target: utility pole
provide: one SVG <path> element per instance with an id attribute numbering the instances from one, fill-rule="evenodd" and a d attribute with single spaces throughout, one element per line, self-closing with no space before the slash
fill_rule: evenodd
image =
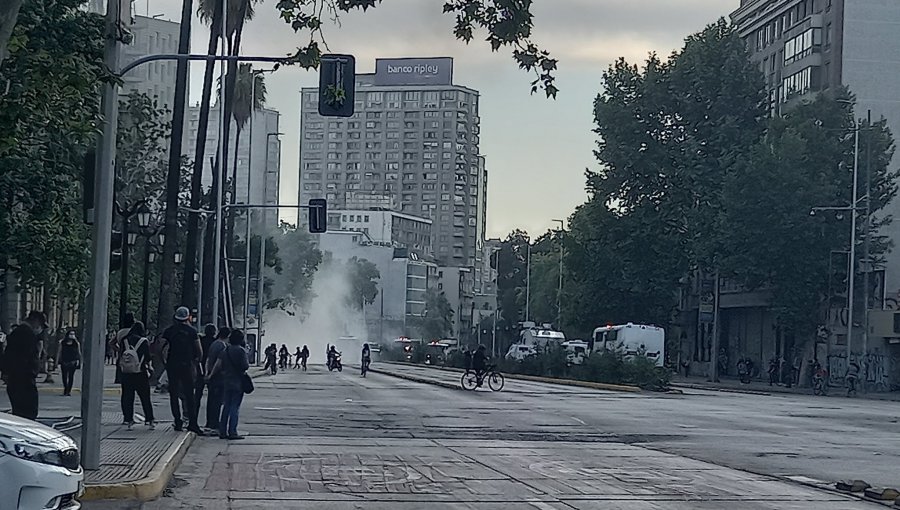
<path id="1" fill-rule="evenodd" d="M 262 227 L 260 253 L 260 257 L 258 266 L 257 315 L 257 337 L 258 347 L 262 346 L 263 327 L 264 281 L 264 272 L 266 256 L 267 224 L 266 225 L 267 215 L 263 210 L 262 219 Z M 266 143 L 265 147 L 266 153 L 265 166 L 263 174 L 263 203 L 265 203 L 268 191 L 267 180 L 268 182 L 269 142 L 272 136 L 276 138 L 284 133 L 279 132 L 266 133 Z"/>
<path id="2" fill-rule="evenodd" d="M 496 274 L 495 283 L 495 299 L 494 314 L 492 324 L 493 328 L 492 335 L 492 352 L 495 356 L 498 355 L 496 342 L 497 322 L 499 318 L 500 304 L 500 294 L 499 281 L 500 269 L 499 265 L 501 248 L 497 248 L 494 252 L 496 256 L 495 269 Z"/>
<path id="3" fill-rule="evenodd" d="M 712 347 L 712 361 L 710 373 L 711 382 L 719 382 L 719 320 L 720 283 L 718 270 L 716 269 L 714 281 L 714 297 L 712 331 L 712 337 L 711 341 Z"/>
<path id="4" fill-rule="evenodd" d="M 228 133 L 227 126 L 231 119 L 226 115 L 227 110 L 226 106 L 230 100 L 231 90 L 229 92 L 226 60 L 220 61 L 220 80 L 224 88 L 218 114 L 219 118 L 219 155 L 218 160 L 221 166 L 212 168 L 214 172 L 219 172 L 219 177 L 215 200 L 215 225 L 213 255 L 213 269 L 212 324 L 219 326 L 219 310 L 221 275 L 222 245 L 223 241 L 222 236 L 223 218 L 224 210 L 223 205 L 225 178 L 227 174 L 227 149 L 228 145 L 226 137 Z M 226 0 L 222 0 L 223 7 L 222 12 L 221 34 L 222 40 L 221 50 L 223 57 L 228 55 L 226 40 L 227 36 L 227 9 L 224 4 Z M 199 127 L 204 130 L 204 125 Z"/>
<path id="5" fill-rule="evenodd" d="M 100 447 L 104 365 L 108 304 L 110 248 L 113 222 L 113 206 L 118 108 L 118 85 L 112 79 L 103 84 L 102 107 L 104 122 L 99 141 L 94 193 L 95 218 L 92 237 L 91 276 L 92 280 L 87 303 L 87 313 L 83 377 L 81 399 L 82 428 L 81 433 L 82 466 L 91 471 L 100 467 Z M 112 0 L 107 2 L 104 63 L 113 75 L 117 75 L 119 70 L 120 43 L 119 37 L 125 18 L 130 16 L 123 6 L 130 8 L 130 2 L 125 0 Z"/>
<path id="6" fill-rule="evenodd" d="M 848 295 L 848 316 L 846 352 L 848 367 L 851 359 L 852 351 L 854 305 L 855 275 L 856 271 L 855 255 L 857 214 L 858 172 L 859 168 L 859 121 L 856 119 L 854 134 L 854 162 L 852 182 L 851 211 L 851 232 L 849 254 Z"/>
<path id="7" fill-rule="evenodd" d="M 870 299 L 871 294 L 870 283 L 870 274 L 873 269 L 870 252 L 871 234 L 871 195 L 872 191 L 871 182 L 871 140 L 873 132 L 871 121 L 871 110 L 868 110 L 867 115 L 866 158 L 866 167 L 865 218 L 864 223 L 865 227 L 864 238 L 864 259 L 866 263 L 864 275 L 864 293 L 865 298 L 864 305 L 864 328 L 862 340 L 862 354 L 864 360 L 867 355 L 868 349 Z M 865 363 L 863 363 L 863 370 L 866 370 Z M 867 376 L 864 372 L 863 377 Z"/>
<path id="8" fill-rule="evenodd" d="M 530 319 L 530 280 L 531 272 L 530 274 L 531 251 L 531 245 L 529 240 L 527 249 L 526 268 L 526 301 L 525 318 L 525 322 L 528 322 Z"/>
<path id="9" fill-rule="evenodd" d="M 561 310 L 561 299 L 563 283 L 563 248 L 562 237 L 564 229 L 564 220 L 555 219 L 554 222 L 558 222 L 560 226 L 558 231 L 559 253 L 559 270 L 558 268 L 559 277 L 557 297 L 557 311 L 556 326 L 558 330 L 562 331 Z"/>

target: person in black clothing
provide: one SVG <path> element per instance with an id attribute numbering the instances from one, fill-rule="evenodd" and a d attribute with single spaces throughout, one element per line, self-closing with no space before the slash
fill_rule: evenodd
<path id="1" fill-rule="evenodd" d="M 307 370 L 307 364 L 310 354 L 308 347 L 304 345 L 300 353 L 301 361 L 300 360 L 302 370 L 305 371 Z"/>
<path id="2" fill-rule="evenodd" d="M 268 347 L 267 347 L 264 353 L 265 354 L 266 362 L 264 370 L 271 370 L 272 375 L 275 375 L 277 372 L 277 363 L 276 359 L 277 355 L 277 349 L 276 344 L 272 344 Z"/>
<path id="3" fill-rule="evenodd" d="M 43 312 L 31 311 L 23 324 L 16 327 L 7 338 L 7 344 L 0 365 L 3 379 L 7 382 L 7 391 L 13 414 L 34 421 L 38 415 L 39 400 L 36 379 L 39 373 L 41 346 L 40 335 L 46 327 L 46 317 Z"/>
<path id="4" fill-rule="evenodd" d="M 486 349 L 484 345 L 479 345 L 472 357 L 472 369 L 475 370 L 479 388 L 482 385 L 484 373 L 486 368 L 486 362 L 487 360 Z"/>
<path id="5" fill-rule="evenodd" d="M 179 396 L 183 401 L 183 410 L 188 423 L 188 430 L 202 436 L 203 434 L 198 425 L 197 418 L 198 410 L 194 400 L 195 372 L 202 355 L 202 348 L 198 333 L 190 324 L 190 311 L 185 307 L 179 307 L 176 311 L 174 318 L 176 322 L 162 333 L 164 356 L 168 378 L 170 405 L 176 431 L 183 430 L 182 411 Z"/>
<path id="6" fill-rule="evenodd" d="M 208 389 L 206 423 L 206 429 L 213 431 L 217 434 L 223 398 L 223 382 L 221 374 L 215 374 L 205 379 Z M 231 328 L 223 327 L 219 329 L 215 340 L 210 346 L 208 351 L 203 351 L 206 358 L 205 369 L 207 374 L 212 374 L 212 369 L 221 353 L 228 345 L 231 332 Z"/>
<path id="7" fill-rule="evenodd" d="M 82 352 L 80 343 L 77 339 L 75 331 L 70 330 L 64 339 L 60 342 L 57 354 L 57 359 L 59 363 L 64 387 L 63 396 L 71 396 L 71 392 L 73 385 L 75 372 L 80 366 L 82 358 Z"/>
<path id="8" fill-rule="evenodd" d="M 209 323 L 204 326 L 204 332 L 200 339 L 202 351 L 200 362 L 201 369 L 196 369 L 198 374 L 205 373 L 205 368 L 207 364 L 208 354 L 210 347 L 216 338 L 217 332 L 215 325 Z M 195 397 L 195 403 L 198 415 L 202 406 L 202 397 L 206 386 L 204 377 L 198 375 L 196 378 Z"/>
<path id="9" fill-rule="evenodd" d="M 140 399 L 146 423 L 152 431 L 155 427 L 155 422 L 150 393 L 151 352 L 143 323 L 136 321 L 122 342 L 122 355 L 120 359 L 121 372 L 120 377 L 122 389 L 121 404 L 124 421 L 130 431 L 134 421 L 134 401 L 136 392 Z M 137 359 L 129 361 L 130 353 L 137 353 Z"/>
<path id="10" fill-rule="evenodd" d="M 284 343 L 279 350 L 279 367 L 284 371 L 288 366 L 289 350 Z"/>

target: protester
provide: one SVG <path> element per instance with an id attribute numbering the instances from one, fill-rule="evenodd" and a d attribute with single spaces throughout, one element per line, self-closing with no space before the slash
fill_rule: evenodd
<path id="1" fill-rule="evenodd" d="M 307 362 L 310 355 L 310 351 L 306 345 L 304 345 L 302 350 L 300 353 L 302 371 L 307 371 Z"/>
<path id="2" fill-rule="evenodd" d="M 277 347 L 274 343 L 267 347 L 264 353 L 266 359 L 265 370 L 271 370 L 271 374 L 274 375 L 277 373 L 277 363 L 276 359 L 277 353 Z"/>
<path id="3" fill-rule="evenodd" d="M 45 313 L 38 311 L 31 311 L 23 323 L 18 326 L 8 335 L 2 360 L 0 360 L 0 371 L 3 379 L 7 385 L 7 391 L 13 414 L 34 421 L 38 415 L 39 401 L 36 380 L 40 370 L 40 354 L 42 350 L 40 336 L 47 324 Z"/>
<path id="4" fill-rule="evenodd" d="M 202 401 L 204 390 L 206 383 L 205 377 L 201 375 L 206 373 L 207 360 L 209 349 L 216 338 L 217 332 L 215 324 L 208 323 L 204 327 L 204 332 L 200 339 L 202 352 L 198 367 L 195 368 L 195 372 L 198 374 L 195 380 L 195 394 L 194 398 L 199 420 L 200 410 L 202 407 Z M 196 319 L 192 319 L 195 324 Z"/>
<path id="5" fill-rule="evenodd" d="M 151 353 L 148 339 L 142 322 L 136 321 L 122 342 L 122 352 L 119 359 L 119 365 L 122 390 L 121 401 L 122 412 L 125 423 L 130 431 L 134 423 L 134 401 L 136 392 L 140 399 L 146 424 L 152 430 L 156 427 L 150 393 Z"/>
<path id="6" fill-rule="evenodd" d="M 80 366 L 82 359 L 82 349 L 74 330 L 70 330 L 59 344 L 56 357 L 60 367 L 63 383 L 63 396 L 71 396 L 71 393 L 74 381 L 74 375 L 76 371 Z"/>
<path id="7" fill-rule="evenodd" d="M 174 317 L 175 323 L 164 331 L 162 335 L 164 344 L 163 349 L 168 379 L 168 388 L 170 399 L 170 405 L 176 431 L 183 431 L 182 411 L 179 400 L 183 400 L 183 410 L 188 423 L 188 430 L 199 435 L 204 435 L 197 423 L 197 408 L 194 402 L 195 375 L 195 368 L 202 357 L 202 349 L 198 333 L 190 324 L 190 311 L 185 307 L 178 307 Z"/>
<path id="8" fill-rule="evenodd" d="M 219 424 L 219 437 L 223 439 L 238 440 L 244 438 L 237 433 L 240 407 L 245 390 L 243 380 L 249 367 L 249 363 L 244 345 L 244 333 L 240 330 L 233 330 L 229 338 L 229 346 L 221 352 L 218 359 L 210 372 L 213 377 L 221 371 L 224 391 L 223 406 Z"/>
<path id="9" fill-rule="evenodd" d="M 222 373 L 212 375 L 207 379 L 208 395 L 207 400 L 206 429 L 218 432 L 224 387 L 223 389 L 223 384 Z M 205 367 L 207 374 L 212 374 L 212 369 L 221 354 L 227 348 L 231 332 L 231 328 L 223 327 L 219 329 L 215 340 L 210 346 Z"/>
<path id="10" fill-rule="evenodd" d="M 279 350 L 279 367 L 283 370 L 287 368 L 288 361 L 289 355 L 289 350 L 284 343 Z"/>
<path id="11" fill-rule="evenodd" d="M 294 361 L 293 368 L 296 369 L 300 367 L 302 353 L 301 348 L 297 345 L 294 355 Z"/>
<path id="12" fill-rule="evenodd" d="M 371 363 L 371 352 L 368 343 L 364 343 L 362 348 L 361 357 L 361 375 L 364 376 L 368 370 Z"/>

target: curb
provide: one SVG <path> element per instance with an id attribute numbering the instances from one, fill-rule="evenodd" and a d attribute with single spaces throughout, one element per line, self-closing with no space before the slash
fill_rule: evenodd
<path id="1" fill-rule="evenodd" d="M 394 372 L 386 371 L 380 369 L 370 368 L 368 372 L 376 373 L 393 377 L 410 381 L 433 385 L 455 390 L 462 390 L 462 388 L 457 384 L 416 376 Z"/>
<path id="2" fill-rule="evenodd" d="M 771 396 L 775 394 L 781 395 L 786 394 L 790 395 L 793 394 L 803 395 L 800 393 L 776 392 L 768 392 L 760 390 L 733 388 L 707 386 L 699 384 L 680 383 L 673 383 L 669 386 L 676 388 L 692 389 L 699 390 L 717 392 L 755 395 L 762 396 Z"/>
<path id="3" fill-rule="evenodd" d="M 192 432 L 181 436 L 177 442 L 173 444 L 145 478 L 132 482 L 100 484 L 86 484 L 84 494 L 80 499 L 84 501 L 119 499 L 149 501 L 158 498 L 166 488 L 171 477 L 179 465 L 196 435 Z"/>
<path id="4" fill-rule="evenodd" d="M 546 383 L 566 386 L 587 387 L 585 388 L 634 393 L 640 393 L 643 391 L 640 387 L 634 386 L 574 380 L 516 374 L 503 373 L 503 376 L 507 379 Z M 399 362 L 390 362 L 398 365 L 430 368 L 443 371 L 448 371 L 462 374 L 464 370 L 453 368 L 435 367 Z M 374 368 L 369 371 L 376 371 Z M 454 387 L 459 388 L 459 386 Z"/>

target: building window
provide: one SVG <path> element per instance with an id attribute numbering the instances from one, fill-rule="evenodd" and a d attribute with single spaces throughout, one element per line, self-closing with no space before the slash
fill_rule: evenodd
<path id="1" fill-rule="evenodd" d="M 813 28 L 802 33 L 790 39 L 785 43 L 784 52 L 784 65 L 787 66 L 814 53 L 822 43 L 821 38 L 822 38 L 821 29 Z"/>

